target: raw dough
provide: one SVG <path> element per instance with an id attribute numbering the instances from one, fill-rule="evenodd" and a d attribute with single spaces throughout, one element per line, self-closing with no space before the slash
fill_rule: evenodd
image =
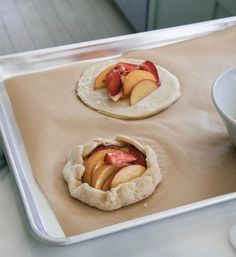
<path id="1" fill-rule="evenodd" d="M 121 119 L 141 119 L 158 113 L 163 110 L 167 108 L 177 100 L 180 96 L 180 87 L 178 79 L 171 73 L 162 67 L 156 65 L 159 75 L 161 82 L 161 86 L 150 94 L 134 105 L 132 106 L 129 105 L 129 98 L 119 101 L 115 103 L 107 96 L 106 88 L 95 90 L 93 89 L 95 80 L 98 74 L 106 68 L 111 65 L 115 64 L 119 62 L 124 62 L 136 64 L 140 64 L 144 62 L 144 60 L 136 59 L 114 59 L 116 60 L 111 60 L 97 63 L 90 66 L 84 71 L 78 82 L 76 92 L 81 101 L 91 108 L 99 112 L 109 116 Z"/>
<path id="2" fill-rule="evenodd" d="M 111 211 L 119 208 L 123 206 L 129 205 L 139 201 L 151 195 L 161 180 L 161 175 L 157 160 L 156 154 L 155 153 L 150 146 L 143 146 L 136 141 L 127 136 L 118 135 L 114 140 L 110 140 L 98 138 L 93 139 L 93 140 L 85 145 L 79 145 L 72 149 L 69 155 L 68 161 L 63 171 L 64 178 L 67 182 L 71 196 L 89 205 L 105 211 Z M 125 183 L 120 184 L 109 191 L 104 191 L 96 189 L 81 181 L 85 168 L 83 164 L 83 158 L 87 156 L 95 147 L 101 144 L 115 144 L 120 146 L 130 144 L 134 146 L 146 155 L 147 170 L 141 176 Z"/>

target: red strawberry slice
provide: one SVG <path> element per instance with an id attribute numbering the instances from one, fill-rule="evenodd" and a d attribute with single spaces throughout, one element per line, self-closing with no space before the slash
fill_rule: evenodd
<path id="1" fill-rule="evenodd" d="M 133 146 L 129 146 L 129 153 L 135 157 L 136 157 L 136 160 L 133 161 L 132 164 L 137 164 L 141 165 L 145 167 L 147 166 L 146 163 L 146 158 L 144 154 L 135 147 Z"/>
<path id="2" fill-rule="evenodd" d="M 157 81 L 157 85 L 160 86 L 161 84 L 157 69 L 156 68 L 154 64 L 150 61 L 146 60 L 148 61 L 143 62 L 140 66 L 141 70 L 144 70 L 149 72 L 153 74 Z"/>
<path id="3" fill-rule="evenodd" d="M 113 69 L 115 71 L 119 71 L 119 73 L 123 75 L 127 75 L 130 72 L 134 70 L 140 69 L 140 66 L 135 64 L 127 63 L 123 62 L 119 62 Z"/>
<path id="4" fill-rule="evenodd" d="M 107 83 L 107 87 L 108 93 L 109 95 L 114 96 L 118 94 L 121 90 L 122 86 L 121 80 L 121 76 L 119 72 L 118 71 L 114 71 L 110 73 L 105 79 Z"/>
<path id="5" fill-rule="evenodd" d="M 120 148 L 119 146 L 110 144 L 109 145 L 105 145 L 101 144 L 99 145 L 94 149 L 90 152 L 88 156 L 90 156 L 99 151 L 107 149 L 115 149 L 119 150 Z"/>
<path id="6" fill-rule="evenodd" d="M 106 154 L 104 160 L 107 164 L 109 164 L 120 167 L 128 165 L 132 162 L 136 160 L 137 158 L 131 154 L 128 153 L 123 151 L 117 150 L 113 152 L 111 152 Z"/>

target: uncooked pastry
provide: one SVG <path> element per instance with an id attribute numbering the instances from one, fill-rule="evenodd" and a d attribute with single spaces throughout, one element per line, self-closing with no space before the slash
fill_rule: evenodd
<path id="1" fill-rule="evenodd" d="M 155 153 L 150 146 L 142 146 L 141 144 L 127 136 L 118 135 L 114 140 L 96 138 L 84 145 L 79 145 L 72 149 L 69 155 L 68 161 L 64 168 L 63 173 L 64 178 L 67 182 L 71 196 L 89 205 L 105 211 L 111 211 L 120 208 L 120 207 L 129 205 L 142 200 L 152 194 L 154 190 L 161 180 L 161 176 L 160 169 L 158 165 L 157 158 Z M 141 176 L 125 183 L 120 184 L 106 192 L 98 189 L 96 189 L 81 181 L 85 168 L 83 164 L 83 159 L 95 148 L 101 144 L 114 144 L 120 146 L 130 144 L 134 146 L 143 153 L 145 154 L 146 158 L 147 168 Z"/>
<path id="2" fill-rule="evenodd" d="M 115 59 L 111 60 L 97 63 L 90 66 L 86 68 L 79 80 L 77 86 L 76 91 L 77 95 L 81 100 L 85 104 L 91 108 L 99 112 L 109 116 L 121 119 L 142 119 L 149 116 L 156 114 L 167 108 L 177 100 L 180 96 L 180 87 L 178 79 L 171 73 L 161 66 L 155 65 L 158 71 L 161 83 L 161 86 L 150 94 L 134 105 L 132 106 L 129 105 L 129 99 L 119 100 L 118 102 L 114 102 L 109 98 L 105 88 L 97 90 L 94 90 L 94 82 L 99 73 L 109 66 L 115 64 L 119 62 L 124 62 L 136 64 L 140 64 L 144 62 L 144 60 L 136 59 Z"/>

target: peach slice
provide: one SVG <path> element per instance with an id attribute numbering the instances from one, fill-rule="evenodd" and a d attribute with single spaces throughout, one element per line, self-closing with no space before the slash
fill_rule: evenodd
<path id="1" fill-rule="evenodd" d="M 109 177 L 108 178 L 104 183 L 102 187 L 103 192 L 104 191 L 108 191 L 110 189 L 111 183 L 112 180 L 115 174 L 116 173 L 113 174 Z"/>
<path id="2" fill-rule="evenodd" d="M 101 160 L 104 160 L 105 155 L 110 152 L 112 152 L 115 150 L 113 149 L 103 149 L 105 150 L 101 150 L 97 152 L 96 152 L 88 158 L 85 162 L 85 171 L 83 175 L 83 181 L 84 183 L 88 183 L 90 186 L 92 183 L 92 181 L 93 171 L 96 166 L 97 162 Z"/>
<path id="3" fill-rule="evenodd" d="M 104 161 L 108 164 L 115 165 L 113 166 L 120 167 L 126 166 L 128 165 L 134 161 L 138 160 L 137 159 L 136 157 L 131 154 L 124 151 L 118 150 L 115 151 L 110 153 L 105 154 Z"/>
<path id="4" fill-rule="evenodd" d="M 133 163 L 132 161 L 132 164 L 136 164 L 141 165 L 145 167 L 147 167 L 146 158 L 146 157 L 142 152 L 132 145 L 130 145 L 129 148 L 129 153 L 133 155 L 133 156 L 137 158 Z M 105 161 L 105 158 L 104 159 Z"/>
<path id="5" fill-rule="evenodd" d="M 153 74 L 147 71 L 141 70 L 135 70 L 133 71 L 132 71 L 125 77 L 123 85 L 124 95 L 125 97 L 129 96 L 131 92 L 136 85 L 136 84 L 142 80 L 146 79 L 156 81 L 156 80 Z"/>
<path id="6" fill-rule="evenodd" d="M 122 99 L 123 93 L 122 89 L 118 94 L 113 96 L 111 95 L 109 95 L 110 99 L 111 99 L 115 102 L 117 102 L 121 97 Z"/>
<path id="7" fill-rule="evenodd" d="M 144 166 L 140 165 L 128 165 L 130 166 L 123 167 L 114 177 L 111 182 L 111 188 L 115 187 L 120 184 L 123 183 L 128 182 L 133 179 L 138 177 L 141 176 L 146 169 Z"/>
<path id="8" fill-rule="evenodd" d="M 157 85 L 158 84 L 154 81 L 149 79 L 146 79 L 139 81 L 134 87 L 131 93 L 130 98 L 130 105 L 132 106 L 134 105 L 142 99 L 153 92 L 154 90 L 158 88 Z"/>
<path id="9" fill-rule="evenodd" d="M 92 187 L 96 188 L 97 189 L 102 189 L 103 186 L 106 180 L 113 174 L 115 174 L 117 167 L 116 167 L 112 165 L 104 165 L 97 169 L 93 175 L 92 182 Z"/>
<path id="10" fill-rule="evenodd" d="M 147 96 L 152 93 L 156 88 L 157 90 L 157 83 L 154 81 L 149 79 L 145 79 L 140 81 L 139 81 L 133 89 L 130 95 L 130 102 L 129 102 L 131 106 L 134 105 L 141 100 L 146 96 Z"/>
<path id="11" fill-rule="evenodd" d="M 143 70 L 151 72 L 154 76 L 157 82 L 157 85 L 160 86 L 161 84 L 160 77 L 159 79 L 158 71 L 155 65 L 155 64 L 150 61 L 147 60 L 140 65 L 141 70 Z"/>
<path id="12" fill-rule="evenodd" d="M 100 73 L 99 74 L 96 78 L 94 84 L 94 90 L 99 89 L 106 87 L 107 83 L 106 85 L 105 79 L 110 72 L 112 71 L 115 66 L 116 65 L 113 65 L 108 67 Z"/>
<path id="13" fill-rule="evenodd" d="M 92 178 L 94 174 L 95 174 L 96 170 L 100 168 L 101 166 L 105 165 L 105 163 L 104 158 L 102 158 L 98 160 L 92 172 Z"/>

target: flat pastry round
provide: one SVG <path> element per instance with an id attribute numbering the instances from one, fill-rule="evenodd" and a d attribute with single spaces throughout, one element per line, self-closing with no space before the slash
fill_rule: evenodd
<path id="1" fill-rule="evenodd" d="M 140 64 L 144 62 L 144 60 L 136 59 L 116 59 L 97 63 L 90 66 L 86 68 L 79 80 L 77 86 L 76 91 L 77 95 L 81 100 L 85 104 L 91 108 L 99 112 L 112 117 L 122 119 L 142 119 L 149 116 L 156 114 L 167 108 L 175 102 L 180 96 L 180 87 L 178 79 L 174 75 L 164 68 L 160 66 L 155 65 L 158 71 L 161 83 L 161 86 L 150 94 L 134 105 L 132 106 L 129 105 L 129 99 L 124 99 L 117 102 L 113 102 L 109 97 L 107 93 L 105 88 L 97 90 L 94 90 L 94 82 L 97 76 L 106 68 L 119 62 L 123 62 L 135 64 Z"/>
<path id="2" fill-rule="evenodd" d="M 71 196 L 89 205 L 105 211 L 111 211 L 120 208 L 120 207 L 129 205 L 142 200 L 151 195 L 161 180 L 161 175 L 157 160 L 156 154 L 155 153 L 150 146 L 142 146 L 141 144 L 127 136 L 118 135 L 115 139 L 111 140 L 107 139 L 96 138 L 84 145 L 79 145 L 72 149 L 69 155 L 68 161 L 63 170 L 63 175 L 68 185 Z M 120 147 L 127 145 L 134 147 L 146 156 L 146 167 L 143 173 L 139 176 L 127 182 L 121 183 L 113 187 L 106 191 L 94 188 L 87 183 L 83 183 L 83 177 L 85 170 L 84 160 L 95 148 L 101 144 L 106 145 L 116 145 Z"/>

